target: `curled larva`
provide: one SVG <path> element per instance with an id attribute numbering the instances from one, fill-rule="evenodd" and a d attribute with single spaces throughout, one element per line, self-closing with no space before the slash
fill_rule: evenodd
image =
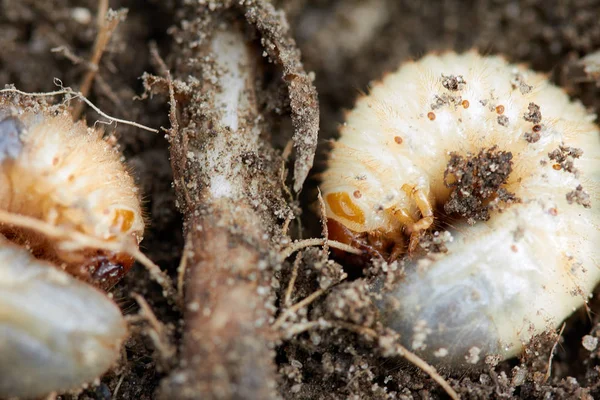
<path id="1" fill-rule="evenodd" d="M 127 332 L 126 325 L 118 307 L 103 293 L 85 282 L 101 288 L 111 287 L 132 266 L 133 258 L 120 250 L 114 252 L 106 249 L 136 248 L 142 238 L 144 227 L 138 191 L 116 148 L 103 138 L 100 131 L 86 127 L 83 122 L 73 123 L 70 115 L 59 107 L 50 107 L 16 97 L 0 97 L 0 210 L 2 214 L 0 226 L 0 397 L 37 397 L 51 392 L 77 388 L 101 375 L 115 362 Z"/>
<path id="2" fill-rule="evenodd" d="M 110 242 L 132 237 L 136 245 L 141 241 L 144 227 L 139 195 L 133 179 L 120 160 L 121 155 L 111 144 L 102 139 L 102 133 L 98 130 L 86 127 L 83 122 L 73 123 L 70 115 L 65 111 L 54 114 L 49 111 L 39 111 L 34 106 L 24 107 L 16 100 L 0 97 L 0 210 L 35 218 L 45 223 L 76 231 L 100 240 Z M 125 254 L 116 254 L 91 248 L 64 250 L 56 240 L 25 230 L 0 225 L 0 232 L 12 241 L 29 246 L 36 256 L 62 265 L 70 273 L 104 288 L 112 286 L 132 265 L 133 259 Z"/>
<path id="3" fill-rule="evenodd" d="M 45 261 L 36 260 L 25 250 L 0 237 L 0 398 L 16 397 L 29 398 L 38 397 L 53 391 L 62 391 L 77 387 L 96 378 L 113 364 L 119 355 L 121 345 L 127 333 L 126 324 L 118 307 L 101 291 L 75 279 Z"/>
<path id="4" fill-rule="evenodd" d="M 484 57 L 471 52 L 462 54 L 429 55 L 416 62 L 409 62 L 374 86 L 369 96 L 360 98 L 341 129 L 340 139 L 334 143 L 321 187 L 325 201 L 331 237 L 394 260 L 408 248 L 405 279 L 379 297 L 378 304 L 384 321 L 399 332 L 405 345 L 433 363 L 454 367 L 481 364 L 489 354 L 504 359 L 517 355 L 533 335 L 555 328 L 574 310 L 584 304 L 600 278 L 600 211 L 598 200 L 600 173 L 600 134 L 593 118 L 579 102 L 572 102 L 561 89 L 551 84 L 544 76 L 494 56 Z M 429 240 L 439 248 L 424 255 L 422 247 L 433 228 L 439 229 L 449 227 L 445 242 Z M 375 283 L 376 292 L 384 285 Z"/>

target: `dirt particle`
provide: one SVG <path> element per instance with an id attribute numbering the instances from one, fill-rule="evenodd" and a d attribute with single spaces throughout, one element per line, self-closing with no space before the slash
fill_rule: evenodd
<path id="1" fill-rule="evenodd" d="M 447 76 L 442 74 L 442 83 L 443 87 L 451 91 L 455 91 L 462 90 L 464 87 L 466 83 L 462 75 L 449 75 Z"/>
<path id="2" fill-rule="evenodd" d="M 583 189 L 582 185 L 578 185 L 576 189 L 566 194 L 566 198 L 569 204 L 577 203 L 577 204 L 581 205 L 586 208 L 591 208 L 591 198 L 589 194 Z"/>
<path id="3" fill-rule="evenodd" d="M 566 171 L 575 174 L 577 177 L 577 170 L 574 166 L 574 159 L 580 158 L 583 154 L 583 150 L 577 148 L 565 146 L 560 145 L 559 148 L 554 150 L 548 154 L 549 159 L 557 162 L 552 166 L 556 170 L 562 169 Z"/>
<path id="4" fill-rule="evenodd" d="M 369 293 L 369 285 L 363 280 L 359 280 L 346 284 L 341 285 L 332 290 L 328 296 L 326 302 L 326 314 L 329 318 L 348 321 L 363 326 L 371 326 L 375 323 L 377 313 L 373 306 Z"/>
<path id="5" fill-rule="evenodd" d="M 362 196 L 361 192 L 359 190 L 356 190 L 353 192 L 353 196 L 358 199 L 359 198 L 363 197 Z"/>
<path id="6" fill-rule="evenodd" d="M 541 136 L 539 133 L 535 132 L 526 132 L 523 136 L 526 141 L 530 143 L 534 143 L 538 142 L 541 137 Z"/>
<path id="7" fill-rule="evenodd" d="M 598 342 L 598 338 L 589 335 L 585 335 L 582 339 L 582 344 L 585 349 L 591 352 L 595 350 L 597 348 Z"/>
<path id="8" fill-rule="evenodd" d="M 504 115 L 499 115 L 497 119 L 499 125 L 507 127 L 509 123 L 509 121 L 508 117 Z"/>
<path id="9" fill-rule="evenodd" d="M 442 347 L 434 351 L 434 356 L 438 358 L 442 358 L 448 355 L 448 353 L 449 353 L 447 349 Z"/>
<path id="10" fill-rule="evenodd" d="M 459 95 L 452 95 L 445 93 L 441 95 L 435 95 L 434 100 L 430 105 L 431 110 L 436 110 L 448 105 L 456 107 L 462 104 L 462 97 Z"/>
<path id="11" fill-rule="evenodd" d="M 448 249 L 446 243 L 452 242 L 453 238 L 449 231 L 444 231 L 442 232 L 436 231 L 432 233 L 428 232 L 423 235 L 419 242 L 419 246 L 428 252 L 428 254 L 433 253 L 447 253 Z"/>
<path id="12" fill-rule="evenodd" d="M 511 82 L 512 88 L 514 89 L 518 88 L 520 90 L 521 94 L 526 94 L 530 93 L 533 88 L 533 86 L 526 84 L 526 83 L 522 74 L 520 73 L 516 73 L 512 81 Z"/>
<path id="13" fill-rule="evenodd" d="M 433 331 L 428 325 L 426 320 L 420 320 L 415 323 L 413 330 L 413 334 L 411 346 L 413 350 L 423 350 L 427 348 L 426 342 L 428 337 Z"/>
<path id="14" fill-rule="evenodd" d="M 476 364 L 479 362 L 480 358 L 481 349 L 475 346 L 474 346 L 470 348 L 468 353 L 465 357 L 465 359 L 468 363 L 472 364 Z"/>
<path id="15" fill-rule="evenodd" d="M 491 207 L 491 200 L 501 201 L 507 204 L 519 201 L 514 195 L 501 187 L 507 180 L 512 170 L 512 153 L 503 151 L 497 151 L 495 146 L 489 149 L 482 150 L 475 156 L 469 153 L 464 157 L 454 152 L 450 154 L 450 159 L 444 174 L 444 182 L 447 187 L 454 189 L 444 207 L 444 211 L 448 214 L 456 213 L 467 218 L 469 223 L 473 224 L 478 220 L 488 220 Z"/>
<path id="16" fill-rule="evenodd" d="M 528 106 L 528 112 L 523 115 L 524 120 L 535 124 L 539 124 L 540 123 L 542 119 L 542 115 L 539 106 L 532 102 L 530 102 Z"/>

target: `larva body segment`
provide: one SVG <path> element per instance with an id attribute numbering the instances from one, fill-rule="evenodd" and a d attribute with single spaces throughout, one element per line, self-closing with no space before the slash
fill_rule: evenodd
<path id="1" fill-rule="evenodd" d="M 474 52 L 425 56 L 421 61 L 408 63 L 373 87 L 370 95 L 360 99 L 342 127 L 340 139 L 334 144 L 321 188 L 325 199 L 328 218 L 354 232 L 357 237 L 366 235 L 395 239 L 403 229 L 413 233 L 424 215 L 414 192 L 433 209 L 445 209 L 442 223 L 448 220 L 453 241 L 446 243 L 447 253 L 434 253 L 406 263 L 407 278 L 379 302 L 383 318 L 400 333 L 406 345 L 438 365 L 467 366 L 483 362 L 486 355 L 498 354 L 502 359 L 517 355 L 532 336 L 555 327 L 586 300 L 600 278 L 600 213 L 598 193 L 600 185 L 600 137 L 597 125 L 579 102 L 571 102 L 566 94 L 540 74 L 509 63 L 499 57 L 483 57 Z"/>
<path id="2" fill-rule="evenodd" d="M 121 156 L 117 149 L 103 139 L 100 131 L 86 127 L 83 122 L 73 123 L 68 112 L 51 113 L 21 106 L 18 101 L 0 97 L 0 209 L 16 214 L 32 217 L 55 226 L 77 231 L 103 241 L 122 240 L 126 237 L 133 237 L 137 245 L 142 238 L 144 227 L 139 194 L 132 178 L 120 160 Z M 54 262 L 66 263 L 69 272 L 104 287 L 109 287 L 132 265 L 132 258 L 123 254 L 109 254 L 91 249 L 83 251 L 63 251 L 57 243 L 41 235 L 36 235 L 31 232 L 5 227 L 1 230 L 9 239 L 19 243 L 25 243 L 32 248 L 35 255 Z"/>
<path id="3" fill-rule="evenodd" d="M 94 379 L 110 367 L 118 357 L 121 345 L 127 334 L 126 324 L 118 307 L 101 291 L 75 279 L 47 262 L 36 260 L 27 251 L 0 237 L 0 398 L 18 397 L 27 398 L 36 398 L 53 391 L 63 391 L 76 388 Z"/>

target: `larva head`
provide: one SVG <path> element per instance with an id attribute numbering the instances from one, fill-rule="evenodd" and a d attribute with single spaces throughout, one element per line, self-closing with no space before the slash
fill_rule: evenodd
<path id="1" fill-rule="evenodd" d="M 0 98 L 0 183 L 5 183 L 0 190 L 0 209 L 13 213 L 36 218 L 46 223 L 69 230 L 73 230 L 106 242 L 132 240 L 136 246 L 142 239 L 144 225 L 138 189 L 123 163 L 119 151 L 102 138 L 102 133 L 81 123 L 73 123 L 67 111 L 50 111 L 38 105 L 26 107 L 18 102 Z M 132 258 L 121 254 L 110 254 L 87 247 L 84 251 L 65 251 L 52 239 L 36 237 L 24 231 L 7 230 L 7 235 L 30 244 L 37 255 L 67 263 L 69 269 L 80 271 L 87 270 L 90 277 L 98 277 L 104 286 L 115 279 L 107 279 L 108 275 L 114 276 L 119 264 L 124 271 L 132 265 Z M 83 270 L 80 265 L 88 265 Z"/>
<path id="2" fill-rule="evenodd" d="M 362 196 L 359 190 L 354 190 L 351 195 L 346 191 L 340 191 L 328 193 L 325 198 L 328 214 L 332 216 L 333 219 L 356 232 L 360 232 L 365 230 L 365 216 L 364 205 L 357 200 Z"/>
<path id="3" fill-rule="evenodd" d="M 346 124 L 342 131 L 342 136 L 339 141 L 332 143 L 328 169 L 323 173 L 321 187 L 328 218 L 333 219 L 347 228 L 357 233 L 378 231 L 384 233 L 392 232 L 400 228 L 399 220 L 394 217 L 394 212 L 402 208 L 407 214 L 416 215 L 416 207 L 412 205 L 409 199 L 410 194 L 403 187 L 404 182 L 395 178 L 402 172 L 393 170 L 387 165 L 383 165 L 384 162 L 396 162 L 389 159 L 395 156 L 376 148 L 377 144 L 373 143 L 368 147 L 363 144 L 364 152 L 362 148 L 351 147 L 343 141 L 348 135 L 349 128 Z M 388 181 L 381 182 L 381 176 L 386 176 Z"/>

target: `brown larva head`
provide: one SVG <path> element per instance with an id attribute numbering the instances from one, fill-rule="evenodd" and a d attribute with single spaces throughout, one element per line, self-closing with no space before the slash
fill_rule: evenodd
<path id="1" fill-rule="evenodd" d="M 86 235 L 102 242 L 132 241 L 136 246 L 142 240 L 144 225 L 138 190 L 132 178 L 121 161 L 121 155 L 115 147 L 104 140 L 100 131 L 87 127 L 83 122 L 73 123 L 69 114 L 65 111 L 51 112 L 39 106 L 32 108 L 6 98 L 0 98 L 0 210 L 35 218 L 47 224 Z M 58 241 L 28 231 L 5 227 L 1 230 L 15 241 L 29 244 L 36 255 L 67 264 L 67 268 L 88 279 L 95 276 L 107 283 L 106 275 L 115 275 L 116 268 L 108 268 L 113 264 L 121 263 L 124 271 L 132 264 L 132 258 L 93 249 L 88 246 L 76 251 L 63 249 Z M 82 270 L 81 265 L 88 266 Z"/>

